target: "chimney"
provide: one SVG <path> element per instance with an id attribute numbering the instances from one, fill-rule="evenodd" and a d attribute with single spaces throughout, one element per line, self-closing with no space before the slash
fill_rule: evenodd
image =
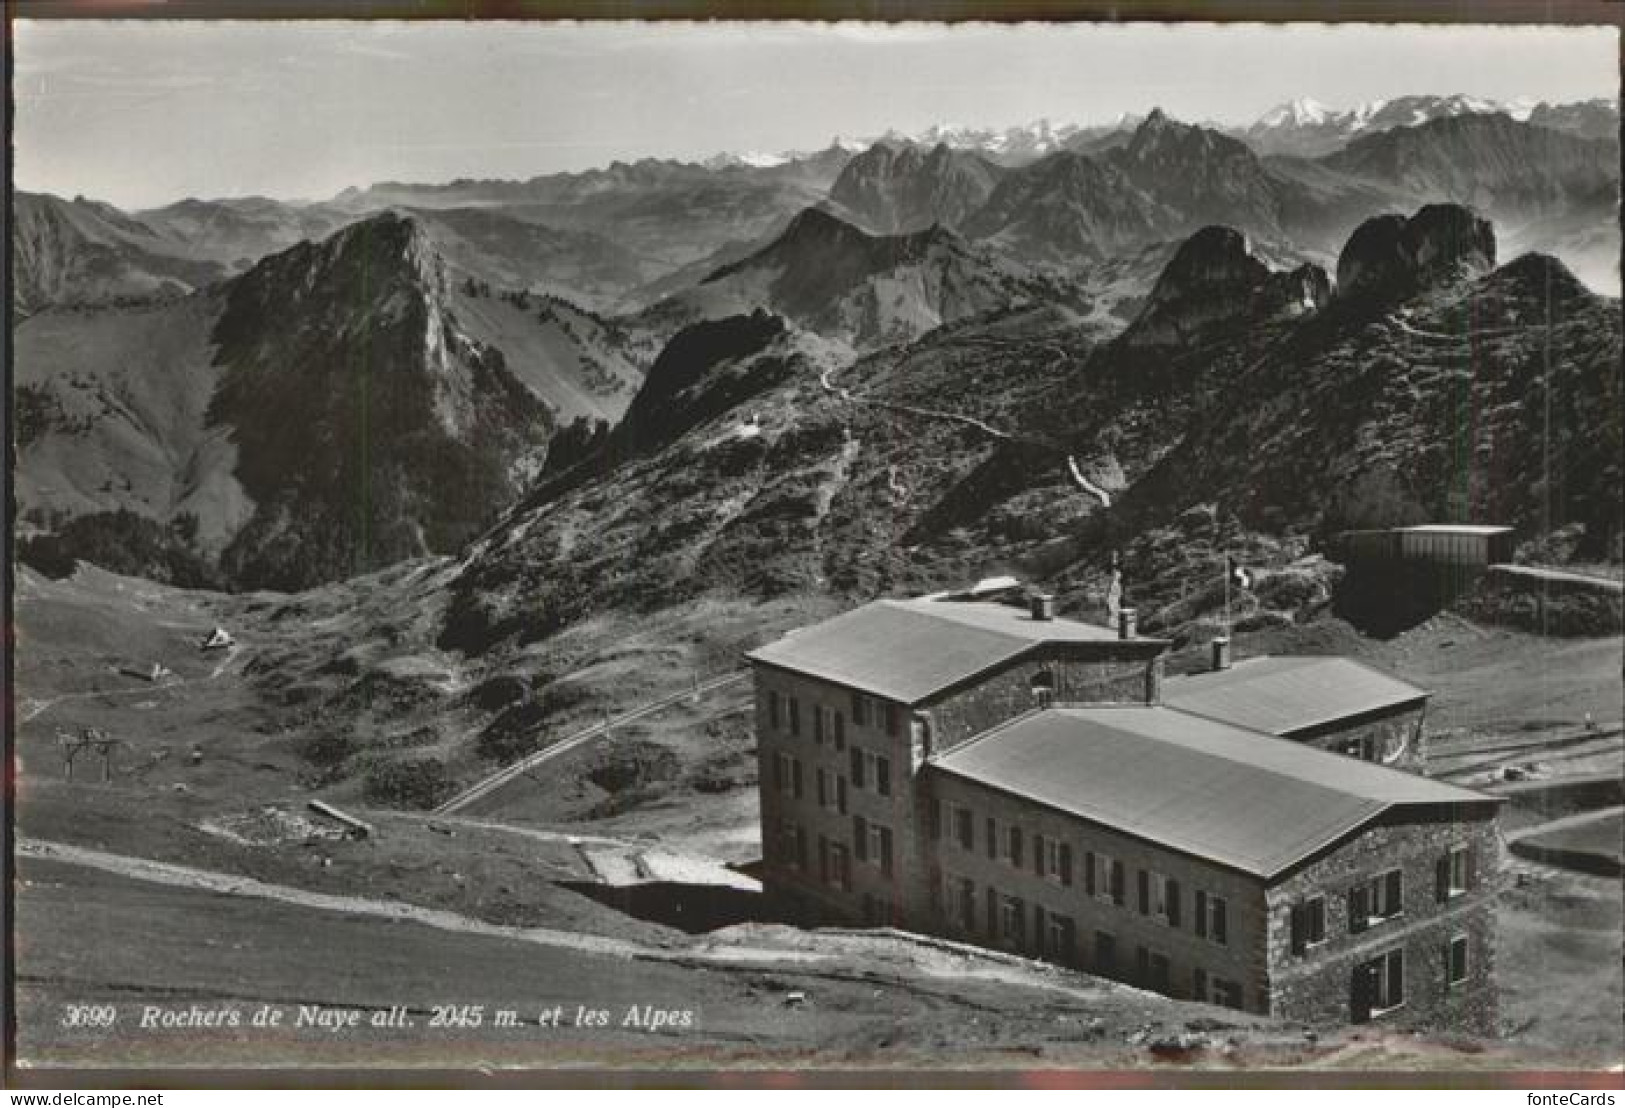
<path id="1" fill-rule="evenodd" d="M 1055 618 L 1055 599 L 1053 594 L 1043 593 L 1031 594 L 1029 600 L 1031 620 L 1044 622 L 1051 621 Z"/>
<path id="2" fill-rule="evenodd" d="M 1212 661 L 1212 668 L 1215 672 L 1229 669 L 1231 665 L 1230 639 L 1226 636 L 1217 636 L 1211 641 Z"/>
<path id="3" fill-rule="evenodd" d="M 1125 607 L 1119 610 L 1118 621 L 1119 638 L 1123 640 L 1129 640 L 1137 637 L 1137 627 L 1136 622 L 1137 614 L 1134 608 Z"/>

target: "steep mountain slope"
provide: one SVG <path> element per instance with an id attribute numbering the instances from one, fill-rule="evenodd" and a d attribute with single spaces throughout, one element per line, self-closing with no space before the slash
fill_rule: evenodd
<path id="1" fill-rule="evenodd" d="M 1281 229 L 1278 189 L 1255 154 L 1244 143 L 1207 128 L 1186 124 L 1168 118 L 1160 109 L 1154 109 L 1135 131 L 1127 145 L 1103 155 L 1140 189 L 1180 215 L 1178 230 L 1186 231 L 1205 224 L 1222 223 L 1260 236 L 1279 237 Z"/>
<path id="2" fill-rule="evenodd" d="M 1230 227 L 1206 227 L 1184 242 L 1163 270 L 1138 316 L 1122 337 L 1125 346 L 1145 348 L 1173 346 L 1188 347 L 1201 343 L 1212 331 L 1240 326 L 1260 327 L 1277 318 L 1298 316 L 1316 311 L 1330 299 L 1332 286 L 1324 270 L 1308 264 L 1290 272 L 1274 271 L 1250 253 L 1245 236 Z"/>
<path id="3" fill-rule="evenodd" d="M 1019 257 L 1072 264 L 1113 256 L 1171 235 L 1181 216 L 1138 187 L 1113 165 L 1066 150 L 1007 174 L 993 191 L 984 206 L 966 219 L 963 229 L 968 236 L 988 241 Z"/>
<path id="4" fill-rule="evenodd" d="M 210 334 L 223 304 L 218 291 L 160 304 L 126 306 L 98 311 L 46 311 L 27 320 L 14 332 L 17 463 L 15 474 L 20 533 L 51 529 L 71 518 L 130 509 L 165 524 L 188 514 L 196 520 L 195 542 L 206 555 L 216 556 L 254 510 L 235 473 L 237 452 L 228 427 L 209 427 L 206 410 L 218 376 Z"/>
<path id="5" fill-rule="evenodd" d="M 1451 201 L 1473 205 L 1501 222 L 1516 223 L 1561 212 L 1588 211 L 1613 215 L 1618 195 L 1618 143 L 1575 138 L 1546 128 L 1518 122 L 1503 114 L 1477 114 L 1441 119 L 1415 127 L 1398 128 L 1360 140 L 1321 161 L 1323 165 L 1350 176 L 1375 182 L 1430 201 Z"/>
<path id="6" fill-rule="evenodd" d="M 466 207 L 404 210 L 432 237 L 436 250 L 456 270 L 490 286 L 566 298 L 592 309 L 605 309 L 660 271 L 601 234 L 575 230 L 560 230 L 535 221 L 515 218 L 499 209 Z"/>
<path id="7" fill-rule="evenodd" d="M 760 307 L 787 317 L 801 327 L 861 347 L 911 340 L 945 323 L 1016 304 L 1075 299 L 1077 294 L 1066 283 L 1045 277 L 1003 259 L 941 227 L 901 236 L 872 236 L 817 208 L 799 214 L 780 237 L 761 251 L 713 273 L 701 283 L 658 304 L 643 315 L 644 325 L 674 332 L 687 322 L 744 314 Z"/>
<path id="8" fill-rule="evenodd" d="M 552 426 L 545 408 L 510 371 L 501 352 L 467 337 L 447 308 L 449 288 L 444 264 L 415 222 L 383 215 L 348 228 L 324 244 L 301 246 L 263 262 L 233 284 L 214 334 L 224 372 L 210 406 L 210 422 L 234 426 L 239 453 L 237 475 L 256 504 L 255 514 L 224 552 L 222 563 L 233 579 L 255 586 L 297 587 L 377 568 L 405 557 L 453 547 L 466 540 L 517 494 L 527 461 L 540 451 Z"/>
<path id="9" fill-rule="evenodd" d="M 182 295 L 224 277 L 228 268 L 200 254 L 184 239 L 174 237 L 110 206 L 81 198 L 67 201 L 51 195 L 16 192 L 12 211 L 13 303 L 24 316 L 53 305 L 91 305 L 152 300 Z"/>
<path id="10" fill-rule="evenodd" d="M 1618 101 L 1600 98 L 1586 101 L 1564 104 L 1539 103 L 1528 115 L 1526 122 L 1583 138 L 1598 139 L 1618 139 L 1620 126 Z"/>
<path id="11" fill-rule="evenodd" d="M 319 204 L 295 205 L 268 198 L 251 196 L 210 199 L 187 198 L 168 206 L 134 213 L 137 219 L 236 272 L 245 269 L 263 257 L 301 242 L 323 239 L 343 225 L 354 221 L 354 215 Z"/>
<path id="12" fill-rule="evenodd" d="M 572 355 L 578 364 L 596 348 L 608 349 L 611 326 L 555 301 L 526 306 L 526 326 L 552 338 L 511 345 L 527 358 L 524 374 L 510 368 L 503 352 L 471 333 L 498 329 L 470 312 L 429 235 L 412 220 L 386 215 L 356 223 L 321 244 L 301 244 L 204 293 L 158 305 L 39 313 L 16 330 L 19 425 L 18 494 L 26 528 L 52 532 L 74 517 L 107 517 L 107 527 L 126 531 L 131 524 L 112 517 L 123 509 L 177 530 L 182 542 L 242 586 L 296 587 L 364 571 L 412 555 L 455 548 L 488 522 L 539 465 L 554 419 L 542 396 Z M 637 374 L 626 362 L 600 367 L 605 394 L 621 398 L 560 409 L 618 413 Z M 535 365 L 531 355 L 549 341 L 556 347 L 554 361 Z"/>
<path id="13" fill-rule="evenodd" d="M 923 229 L 935 225 L 956 227 L 988 198 L 1001 173 L 998 167 L 971 152 L 956 152 L 942 142 L 928 149 L 910 144 L 893 145 L 878 143 L 849 162 L 831 187 L 829 199 L 872 231 L 889 234 Z"/>

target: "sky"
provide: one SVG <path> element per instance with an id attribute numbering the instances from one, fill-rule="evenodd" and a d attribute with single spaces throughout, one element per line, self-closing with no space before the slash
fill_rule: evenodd
<path id="1" fill-rule="evenodd" d="M 437 182 L 464 177 L 521 178 L 651 156 L 698 160 L 720 152 L 811 150 L 843 138 L 918 132 L 934 124 L 1004 127 L 1046 118 L 1056 123 L 1099 123 L 1159 106 L 1176 119 L 1247 123 L 1278 103 L 1305 96 L 1338 108 L 1411 93 L 1462 93 L 1490 98 L 1562 101 L 1619 96 L 1615 28 L 1193 25 L 665 24 L 103 22 L 18 20 L 14 29 L 14 181 L 19 189 L 88 196 L 129 208 L 153 207 L 189 196 L 265 195 L 313 200 L 381 180 Z"/>

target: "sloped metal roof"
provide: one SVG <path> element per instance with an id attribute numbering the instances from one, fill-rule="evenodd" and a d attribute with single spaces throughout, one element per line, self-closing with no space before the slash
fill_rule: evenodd
<path id="1" fill-rule="evenodd" d="M 1422 534 L 1447 534 L 1489 536 L 1510 533 L 1514 530 L 1511 526 L 1497 525 L 1468 524 L 1427 524 L 1394 528 L 1398 532 Z"/>
<path id="2" fill-rule="evenodd" d="M 1033 712 L 956 749 L 932 763 L 934 770 L 977 782 L 1225 866 L 1267 879 L 1397 806 L 1444 806 L 1495 803 L 1493 797 L 1162 707 L 1054 708 Z"/>
<path id="3" fill-rule="evenodd" d="M 1363 713 L 1419 702 L 1429 695 L 1426 691 L 1351 659 L 1338 656 L 1268 656 L 1239 661 L 1229 669 L 1169 677 L 1163 682 L 1162 701 L 1168 706 L 1251 729 L 1283 736 Z"/>
<path id="4" fill-rule="evenodd" d="M 1002 604 L 917 598 L 904 600 L 879 600 L 810 627 L 795 631 L 747 655 L 753 660 L 779 666 L 905 703 L 915 703 L 962 680 L 1017 657 L 1042 642 L 1116 642 L 1116 633 L 1103 627 L 1066 619 L 1034 620 L 1026 609 Z"/>

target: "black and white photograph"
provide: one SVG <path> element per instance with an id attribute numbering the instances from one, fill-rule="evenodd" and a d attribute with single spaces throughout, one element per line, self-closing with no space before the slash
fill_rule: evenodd
<path id="1" fill-rule="evenodd" d="M 1617 1081 L 1625 1059 L 1625 711 L 1619 23 L 1604 7 L 1561 6 L 1568 22 L 1472 22 L 1472 4 L 1421 23 L 1134 21 L 1131 3 L 1115 21 L 524 20 L 324 17 L 57 18 L 10 5 L 8 770 L 11 1078 L 432 1073 L 451 1083 L 573 1075 L 816 1082 L 823 1076 L 1179 1085 L 1261 1073 L 1356 1087 L 1363 1079 Z"/>

